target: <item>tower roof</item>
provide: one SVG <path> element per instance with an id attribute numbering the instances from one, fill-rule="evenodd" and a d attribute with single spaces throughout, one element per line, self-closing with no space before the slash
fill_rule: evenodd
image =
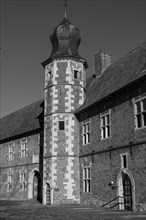
<path id="1" fill-rule="evenodd" d="M 52 62 L 53 59 L 64 58 L 70 58 L 79 60 L 84 62 L 86 69 L 87 67 L 87 62 L 80 56 L 78 52 L 78 48 L 80 44 L 81 40 L 79 30 L 76 26 L 72 25 L 69 20 L 65 17 L 64 17 L 60 24 L 54 29 L 52 31 L 50 35 L 50 39 L 52 44 L 52 51 L 50 57 L 45 61 L 41 64 L 44 66 L 51 62 Z"/>

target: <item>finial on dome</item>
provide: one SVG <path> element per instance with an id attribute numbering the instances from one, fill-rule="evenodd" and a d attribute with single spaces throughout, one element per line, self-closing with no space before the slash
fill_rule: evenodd
<path id="1" fill-rule="evenodd" d="M 65 10 L 64 17 L 66 20 L 67 14 L 66 10 L 67 6 L 67 0 L 65 0 L 65 5 L 64 3 Z"/>

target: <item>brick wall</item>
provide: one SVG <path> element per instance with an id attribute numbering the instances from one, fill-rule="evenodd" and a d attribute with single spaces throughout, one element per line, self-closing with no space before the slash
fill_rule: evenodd
<path id="1" fill-rule="evenodd" d="M 9 199 L 20 200 L 24 200 L 28 199 L 29 179 L 30 173 L 31 175 L 32 170 L 37 169 L 40 173 L 41 177 L 42 175 L 42 148 L 41 144 L 42 140 L 42 135 L 41 136 L 40 133 L 34 135 L 28 136 L 4 143 L 0 145 L 1 152 L 0 157 L 0 195 L 1 199 Z M 26 190 L 21 190 L 20 187 L 21 183 L 20 182 L 20 173 L 21 171 L 25 171 Z M 26 139 L 27 143 L 26 147 L 27 149 L 27 153 L 26 157 L 21 157 L 21 141 Z M 14 156 L 12 160 L 10 160 L 8 155 L 10 142 L 14 144 Z M 8 190 L 8 173 L 12 173 L 12 190 Z M 40 165 L 39 163 L 40 160 Z"/>
<path id="2" fill-rule="evenodd" d="M 134 111 L 134 105 L 133 100 L 139 98 L 146 96 L 146 85 L 141 85 L 140 87 L 136 87 L 128 93 L 124 92 L 113 100 L 113 98 L 106 102 L 96 106 L 80 115 L 80 160 L 80 174 L 81 180 L 80 184 L 81 192 L 81 201 L 84 203 L 93 203 L 102 204 L 112 199 L 118 195 L 118 190 L 116 187 L 113 191 L 108 185 L 110 181 L 114 181 L 117 185 L 118 177 L 122 171 L 121 164 L 121 159 L 120 155 L 123 153 L 128 153 L 128 167 L 127 172 L 129 172 L 132 177 L 134 182 L 133 185 L 134 185 L 133 194 L 135 194 L 134 203 L 134 209 L 136 209 L 137 204 L 146 204 L 146 188 L 145 184 L 146 180 L 146 134 L 146 128 L 135 130 Z M 101 139 L 100 118 L 100 114 L 108 110 L 109 108 L 111 111 L 111 137 L 105 139 Z M 83 167 L 90 165 L 91 163 L 91 192 L 87 193 L 83 192 Z M 82 127 L 83 121 L 87 120 L 90 119 L 90 129 L 91 135 L 89 144 L 83 145 L 82 140 Z"/>

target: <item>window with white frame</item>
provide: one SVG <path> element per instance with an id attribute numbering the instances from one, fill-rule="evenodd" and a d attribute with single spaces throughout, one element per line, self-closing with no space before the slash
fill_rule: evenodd
<path id="1" fill-rule="evenodd" d="M 9 160 L 13 160 L 14 158 L 14 145 L 15 147 L 14 143 L 10 143 L 8 147 L 8 158 Z"/>
<path id="2" fill-rule="evenodd" d="M 28 156 L 27 142 L 27 140 L 25 139 L 23 140 L 21 140 L 21 148 L 20 155 L 21 157 L 25 157 Z"/>
<path id="3" fill-rule="evenodd" d="M 26 191 L 27 187 L 26 175 L 26 171 L 24 170 L 20 170 L 20 190 L 22 191 Z"/>
<path id="4" fill-rule="evenodd" d="M 104 113 L 103 112 L 100 116 L 101 120 L 101 138 L 103 139 L 107 138 L 111 136 L 111 118 L 110 109 L 108 112 Z"/>
<path id="5" fill-rule="evenodd" d="M 136 101 L 135 102 L 135 120 L 136 128 L 142 128 L 146 127 L 146 97 L 140 99 Z"/>
<path id="6" fill-rule="evenodd" d="M 85 121 L 87 122 L 83 122 L 82 130 L 83 144 L 84 145 L 90 143 L 90 121 Z"/>
<path id="7" fill-rule="evenodd" d="M 125 153 L 120 155 L 121 157 L 121 168 L 123 169 L 128 168 L 128 153 Z"/>
<path id="8" fill-rule="evenodd" d="M 8 193 L 10 191 L 12 191 L 13 175 L 13 172 L 11 171 L 10 170 L 7 174 L 7 189 Z"/>
<path id="9" fill-rule="evenodd" d="M 86 192 L 91 192 L 91 168 L 89 165 L 88 167 L 84 167 L 83 170 L 83 191 Z"/>

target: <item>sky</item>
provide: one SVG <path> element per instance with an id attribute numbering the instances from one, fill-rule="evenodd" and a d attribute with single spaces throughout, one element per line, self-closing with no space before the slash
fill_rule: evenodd
<path id="1" fill-rule="evenodd" d="M 1 78 L 0 91 L 0 116 L 2 117 L 10 113 L 41 99 L 44 97 L 44 69 L 41 64 L 44 61 L 50 56 L 51 51 L 50 34 L 51 30 L 57 26 L 60 23 L 64 16 L 64 0 L 0 0 L 0 49 L 0 74 Z M 146 0 L 67 0 L 67 16 L 71 23 L 75 25 L 79 28 L 81 37 L 81 43 L 79 49 L 79 53 L 83 58 L 87 60 L 89 67 L 87 70 L 87 77 L 95 73 L 94 55 L 101 50 L 110 55 L 113 63 L 145 41 L 145 30 Z"/>

